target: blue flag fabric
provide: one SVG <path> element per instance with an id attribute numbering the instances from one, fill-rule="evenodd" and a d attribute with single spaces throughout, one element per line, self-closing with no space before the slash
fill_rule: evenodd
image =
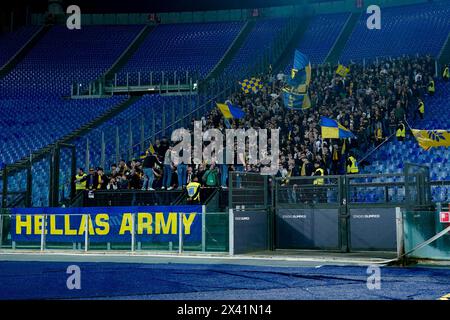
<path id="1" fill-rule="evenodd" d="M 298 110 L 303 110 L 307 109 L 311 107 L 311 102 L 308 94 L 299 94 L 294 92 L 286 91 L 288 90 L 283 90 L 283 98 L 285 107 L 289 109 Z"/>
<path id="2" fill-rule="evenodd" d="M 291 74 L 287 82 L 291 87 L 298 88 L 300 85 L 305 88 L 297 91 L 302 91 L 304 94 L 310 82 L 311 76 L 311 64 L 309 58 L 298 50 L 296 50 L 294 56 L 293 67 L 291 70 Z"/>
<path id="3" fill-rule="evenodd" d="M 223 115 L 225 119 L 240 119 L 245 117 L 245 113 L 240 107 L 236 105 L 232 105 L 231 103 L 216 103 L 219 109 Z"/>

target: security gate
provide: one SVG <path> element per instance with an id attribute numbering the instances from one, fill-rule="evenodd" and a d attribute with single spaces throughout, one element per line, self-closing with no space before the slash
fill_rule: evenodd
<path id="1" fill-rule="evenodd" d="M 327 176 L 323 178 L 311 177 L 291 177 L 287 179 L 276 178 L 274 185 L 275 235 L 275 249 L 299 249 L 338 250 L 344 252 L 367 251 L 396 251 L 397 244 L 396 208 L 429 204 L 427 176 L 428 172 L 424 169 L 411 174 L 359 175 Z"/>
<path id="2" fill-rule="evenodd" d="M 307 249 L 340 250 L 345 244 L 347 240 L 341 233 L 342 225 L 345 221 L 342 216 L 346 212 L 340 208 L 344 205 L 339 201 L 342 197 L 341 183 L 339 181 L 343 178 L 338 176 L 328 176 L 327 179 L 317 180 L 310 177 L 294 177 L 286 179 L 276 178 L 274 184 L 275 222 L 275 248 L 280 249 Z M 313 181 L 320 181 L 320 183 Z"/>
<path id="3" fill-rule="evenodd" d="M 365 251 L 395 251 L 397 247 L 397 208 L 408 208 L 429 204 L 430 199 L 427 195 L 430 187 L 426 169 L 412 173 L 409 168 L 408 174 L 360 175 L 326 176 L 322 178 L 314 177 L 298 177 L 278 178 L 240 172 L 233 172 L 230 177 L 229 205 L 233 218 L 230 222 L 230 234 L 233 238 L 235 253 L 242 253 L 261 250 L 290 249 L 327 250 L 346 252 Z"/>
<path id="4" fill-rule="evenodd" d="M 254 173 L 247 173 L 237 171 L 230 172 L 229 181 L 229 223 L 230 255 L 269 250 L 272 246 L 272 233 L 273 227 L 271 224 L 271 207 L 269 183 L 269 177 Z"/>

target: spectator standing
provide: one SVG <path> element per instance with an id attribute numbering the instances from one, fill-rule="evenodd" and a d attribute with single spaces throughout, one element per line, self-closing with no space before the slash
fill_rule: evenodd
<path id="1" fill-rule="evenodd" d="M 75 177 L 75 185 L 76 193 L 78 193 L 84 190 L 86 190 L 86 176 L 87 176 L 82 168 L 79 168 L 78 171 L 77 175 Z"/>
<path id="2" fill-rule="evenodd" d="M 171 185 L 172 177 L 172 157 L 171 153 L 172 148 L 170 146 L 167 150 L 166 148 L 165 157 L 164 155 L 163 178 L 162 189 L 172 189 Z"/>
<path id="3" fill-rule="evenodd" d="M 143 167 L 144 181 L 143 185 L 142 190 L 154 191 L 153 184 L 155 176 L 153 171 L 156 163 L 160 164 L 155 154 L 150 153 L 152 152 L 147 151 L 143 163 Z"/>
<path id="4" fill-rule="evenodd" d="M 216 167 L 214 162 L 212 162 L 208 170 L 207 169 L 202 178 L 202 179 L 207 187 L 217 187 L 218 185 L 218 171 Z"/>

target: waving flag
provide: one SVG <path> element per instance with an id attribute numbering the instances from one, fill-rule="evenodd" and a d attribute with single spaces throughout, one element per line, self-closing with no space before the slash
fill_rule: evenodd
<path id="1" fill-rule="evenodd" d="M 140 159 L 144 159 L 148 154 L 155 154 L 155 150 L 153 145 L 151 142 L 149 146 L 146 151 L 145 149 L 145 151 L 144 154 L 140 156 Z"/>
<path id="2" fill-rule="evenodd" d="M 243 80 L 244 81 L 240 82 L 241 88 L 246 94 L 251 93 L 256 93 L 260 90 L 262 89 L 263 85 L 261 81 L 261 79 L 253 77 L 252 78 Z"/>
<path id="3" fill-rule="evenodd" d="M 309 58 L 298 50 L 295 51 L 293 66 L 290 77 L 287 82 L 290 86 L 298 89 L 298 91 L 305 93 L 310 83 L 311 79 L 311 64 Z M 301 88 L 298 87 L 301 86 Z"/>
<path id="4" fill-rule="evenodd" d="M 329 138 L 333 139 L 337 139 L 356 138 L 352 132 L 340 124 L 335 120 L 326 117 L 322 117 L 320 122 L 322 138 L 324 139 Z"/>
<path id="5" fill-rule="evenodd" d="M 450 131 L 446 130 L 425 130 L 411 129 L 412 132 L 419 144 L 423 149 L 428 150 L 433 147 L 438 147 L 442 146 L 446 147 L 450 147 Z"/>
<path id="6" fill-rule="evenodd" d="M 311 102 L 308 94 L 300 94 L 290 91 L 283 89 L 283 94 L 284 106 L 289 109 L 298 110 L 303 110 L 307 109 L 311 107 Z"/>
<path id="7" fill-rule="evenodd" d="M 350 68 L 343 66 L 345 65 L 339 64 L 336 70 L 336 74 L 341 75 L 339 76 L 344 77 L 350 72 Z"/>
<path id="8" fill-rule="evenodd" d="M 217 106 L 223 115 L 225 119 L 240 119 L 244 117 L 245 116 L 245 112 L 241 110 L 239 106 L 233 105 L 230 103 L 224 104 L 226 103 L 216 103 Z"/>

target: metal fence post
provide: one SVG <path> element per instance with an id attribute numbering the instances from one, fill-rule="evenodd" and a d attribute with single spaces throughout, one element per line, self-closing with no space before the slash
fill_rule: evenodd
<path id="1" fill-rule="evenodd" d="M 119 128 L 117 125 L 116 130 L 116 148 L 115 152 L 116 160 L 116 165 L 119 162 L 120 158 L 120 143 L 119 132 Z"/>
<path id="2" fill-rule="evenodd" d="M 396 232 L 397 254 L 397 258 L 399 258 L 403 255 L 404 251 L 404 236 L 403 217 L 402 212 L 400 207 L 396 207 Z"/>
<path id="3" fill-rule="evenodd" d="M 145 122 L 143 114 L 141 117 L 141 121 L 140 136 L 141 134 L 140 141 L 140 153 L 143 153 L 145 150 L 145 145 L 144 147 L 145 141 Z"/>
<path id="4" fill-rule="evenodd" d="M 229 210 L 229 255 L 232 256 L 234 255 L 234 215 L 233 210 L 231 207 Z"/>
<path id="5" fill-rule="evenodd" d="M 132 225 L 131 242 L 131 251 L 134 252 L 135 250 L 135 215 L 136 217 L 135 213 L 130 214 L 132 215 Z"/>
<path id="6" fill-rule="evenodd" d="M 88 229 L 89 225 L 90 216 L 89 214 L 85 214 L 86 217 L 85 222 L 85 246 L 84 251 L 87 252 L 88 250 L 88 241 L 89 239 L 88 240 L 89 227 Z"/>
<path id="7" fill-rule="evenodd" d="M 349 195 L 348 176 L 346 175 L 340 177 L 338 181 L 339 181 L 339 203 L 340 201 L 339 210 L 339 230 L 340 246 L 341 252 L 349 252 L 349 237 L 350 239 L 349 230 L 349 212 L 348 207 Z"/>
<path id="8" fill-rule="evenodd" d="M 3 239 L 3 215 L 5 214 L 4 210 L 0 209 L 0 248 L 2 247 Z"/>
<path id="9" fill-rule="evenodd" d="M 172 130 L 176 129 L 175 128 L 175 100 L 172 100 L 171 113 L 171 123 L 170 125 Z"/>
<path id="10" fill-rule="evenodd" d="M 206 206 L 204 205 L 202 205 L 202 252 L 205 252 L 206 250 Z"/>
<path id="11" fill-rule="evenodd" d="M 276 195 L 278 191 L 278 182 L 275 178 L 275 176 L 271 176 L 272 181 L 271 188 L 271 205 L 269 208 L 269 213 L 270 211 L 269 218 L 269 250 L 274 251 L 276 246 L 275 242 L 276 236 L 276 218 L 277 202 Z"/>
<path id="12" fill-rule="evenodd" d="M 156 129 L 156 125 L 155 112 L 152 112 L 152 121 L 151 134 L 150 136 L 152 137 L 152 141 L 150 142 L 154 142 L 155 138 Z"/>
<path id="13" fill-rule="evenodd" d="M 229 173 L 228 182 L 229 191 L 228 194 L 228 206 L 229 208 L 233 208 L 232 198 L 233 190 L 233 179 L 234 173 L 233 171 Z"/>
<path id="14" fill-rule="evenodd" d="M 101 165 L 104 169 L 105 167 L 105 152 L 106 148 L 105 139 L 104 131 L 102 131 L 101 138 Z"/>
<path id="15" fill-rule="evenodd" d="M 165 136 L 165 131 L 166 121 L 165 106 L 165 102 L 163 102 L 162 111 L 162 135 Z"/>
<path id="16" fill-rule="evenodd" d="M 129 141 L 128 158 L 131 159 L 132 159 L 133 155 L 133 135 L 132 126 L 132 122 L 130 119 L 129 124 Z"/>
<path id="17" fill-rule="evenodd" d="M 28 166 L 27 164 L 27 169 L 26 188 L 26 198 L 25 203 L 26 207 L 31 207 L 32 203 L 32 155 L 30 155 L 29 164 Z"/>
<path id="18" fill-rule="evenodd" d="M 89 140 L 87 137 L 86 141 L 85 162 L 85 170 L 88 170 L 90 165 L 90 151 Z"/>
<path id="19" fill-rule="evenodd" d="M 43 218 L 41 230 L 41 238 L 40 251 L 44 251 L 45 249 L 45 244 L 46 240 L 45 237 L 45 233 L 47 226 L 47 214 L 43 215 Z"/>
<path id="20" fill-rule="evenodd" d="M 179 228 L 179 243 L 178 252 L 180 255 L 183 251 L 183 215 L 185 214 L 180 212 L 178 215 L 179 221 L 178 220 Z"/>
<path id="21" fill-rule="evenodd" d="M 7 167 L 6 165 L 3 169 L 2 176 L 2 202 L 1 206 L 2 208 L 6 208 L 7 206 L 7 198 L 8 190 L 7 192 L 8 186 L 8 172 Z"/>

